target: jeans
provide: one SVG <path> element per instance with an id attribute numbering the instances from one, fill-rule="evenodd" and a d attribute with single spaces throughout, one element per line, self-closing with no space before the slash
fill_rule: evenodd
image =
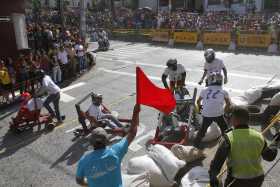
<path id="1" fill-rule="evenodd" d="M 60 66 L 57 66 L 53 67 L 52 71 L 53 69 L 53 79 L 55 83 L 63 81 L 61 79 L 62 74 L 61 76 L 62 73 L 61 72 Z"/>
<path id="2" fill-rule="evenodd" d="M 111 114 L 104 114 L 99 118 L 103 121 L 105 121 L 106 125 L 113 129 L 119 127 L 119 128 L 123 127 L 123 126 L 118 119 L 117 119 Z"/>
<path id="3" fill-rule="evenodd" d="M 60 94 L 59 92 L 55 94 L 50 94 L 47 98 L 44 103 L 44 106 L 48 111 L 52 117 L 56 117 L 58 121 L 62 121 L 59 108 Z M 50 103 L 53 103 L 55 112 L 53 110 L 50 106 Z"/>
<path id="4" fill-rule="evenodd" d="M 206 132 L 207 132 L 208 127 L 214 122 L 216 122 L 221 130 L 223 135 L 226 129 L 227 129 L 227 125 L 225 120 L 223 116 L 219 116 L 217 117 L 203 117 L 202 127 L 200 129 L 194 141 L 194 146 L 199 146 L 203 137 L 204 137 Z"/>
<path id="5" fill-rule="evenodd" d="M 85 57 L 83 56 L 79 56 L 78 59 L 79 63 L 80 71 L 84 70 L 88 67 L 86 67 Z"/>

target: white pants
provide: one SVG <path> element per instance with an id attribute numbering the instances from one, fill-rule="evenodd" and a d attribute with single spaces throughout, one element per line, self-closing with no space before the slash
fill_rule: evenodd
<path id="1" fill-rule="evenodd" d="M 55 83 L 60 82 L 61 82 L 61 71 L 60 66 L 55 66 L 55 68 L 54 66 L 52 70 L 53 72 L 53 79 Z"/>

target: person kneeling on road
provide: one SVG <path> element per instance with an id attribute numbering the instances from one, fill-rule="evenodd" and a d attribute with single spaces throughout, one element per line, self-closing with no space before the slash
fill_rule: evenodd
<path id="1" fill-rule="evenodd" d="M 78 165 L 76 177 L 76 181 L 79 185 L 83 186 L 87 185 L 90 187 L 122 187 L 121 166 L 121 162 L 128 150 L 128 147 L 131 143 L 135 137 L 137 133 L 137 129 L 139 125 L 139 121 L 140 105 L 135 104 L 134 108 L 131 125 L 127 136 L 125 137 L 119 142 L 109 147 L 109 140 L 108 135 L 104 129 L 99 127 L 93 130 L 90 140 L 91 145 L 94 147 L 94 151 L 82 157 L 79 162 Z"/>
<path id="2" fill-rule="evenodd" d="M 181 64 L 177 64 L 177 60 L 175 59 L 169 59 L 167 62 L 167 67 L 164 72 L 162 76 L 162 81 L 164 85 L 165 88 L 169 89 L 173 92 L 175 88 L 181 88 L 185 85 L 186 71 L 183 65 Z M 170 88 L 168 85 L 166 80 L 169 75 L 170 84 Z"/>
<path id="3" fill-rule="evenodd" d="M 267 161 L 273 161 L 277 155 L 277 149 L 280 139 L 279 133 L 274 139 L 273 143 L 268 146 L 262 134 L 257 131 L 253 129 L 249 128 L 248 124 L 249 120 L 249 114 L 248 109 L 236 106 L 232 108 L 232 114 L 230 119 L 230 123 L 234 128 L 233 130 L 226 133 L 221 141 L 214 158 L 211 163 L 209 172 L 211 187 L 219 187 L 219 182 L 217 177 L 226 159 L 227 159 L 227 172 L 228 174 L 225 183 L 224 187 L 261 187 L 264 180 L 264 173 L 263 168 L 261 164 L 261 157 Z"/>
<path id="4" fill-rule="evenodd" d="M 38 75 L 39 81 L 40 81 L 42 86 L 41 87 L 40 89 L 35 95 L 39 96 L 44 94 L 46 91 L 48 94 L 48 95 L 44 103 L 44 107 L 47 109 L 50 114 L 52 118 L 56 118 L 58 123 L 62 123 L 62 117 L 60 114 L 59 104 L 60 98 L 60 89 L 52 80 L 43 70 L 39 70 Z M 55 112 L 53 110 L 50 106 L 50 103 L 53 103 Z"/>
<path id="5" fill-rule="evenodd" d="M 228 92 L 223 89 L 222 85 L 223 79 L 221 74 L 217 73 L 211 73 L 208 78 L 207 80 L 208 84 L 208 87 L 201 91 L 200 96 L 197 101 L 198 108 L 203 108 L 202 113 L 203 119 L 202 126 L 197 135 L 194 141 L 194 146 L 198 148 L 200 148 L 200 144 L 203 137 L 204 137 L 206 132 L 208 128 L 212 123 L 212 122 L 216 122 L 220 128 L 223 134 L 227 128 L 227 126 L 226 122 L 224 118 L 224 103 L 226 103 L 225 109 L 228 110 L 230 107 L 230 100 Z M 203 106 L 201 107 L 201 99 L 203 102 Z"/>
<path id="6" fill-rule="evenodd" d="M 101 94 L 97 94 L 95 97 L 95 101 L 89 108 L 86 113 L 86 117 L 90 122 L 92 124 L 96 126 L 103 125 L 103 123 L 113 129 L 118 128 L 122 128 L 123 126 L 119 120 L 114 116 L 105 108 L 103 107 L 102 102 L 102 96 Z"/>

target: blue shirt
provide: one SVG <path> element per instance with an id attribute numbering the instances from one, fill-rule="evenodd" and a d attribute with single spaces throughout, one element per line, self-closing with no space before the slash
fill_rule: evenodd
<path id="1" fill-rule="evenodd" d="M 121 141 L 111 146 L 101 150 L 96 150 L 82 157 L 79 162 L 76 177 L 82 178 L 86 177 L 88 182 L 89 187 L 122 187 L 121 168 L 121 162 L 128 149 L 128 143 L 127 138 L 123 138 Z"/>

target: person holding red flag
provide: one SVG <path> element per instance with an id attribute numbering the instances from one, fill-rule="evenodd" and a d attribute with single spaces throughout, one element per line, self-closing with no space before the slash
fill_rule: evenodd
<path id="1" fill-rule="evenodd" d="M 173 94 L 172 93 L 169 89 L 166 89 L 160 88 L 154 85 L 144 73 L 139 66 L 136 69 L 137 93 L 137 104 L 142 104 L 144 105 L 153 107 L 166 114 L 168 114 L 173 111 L 176 105 L 176 101 Z"/>

